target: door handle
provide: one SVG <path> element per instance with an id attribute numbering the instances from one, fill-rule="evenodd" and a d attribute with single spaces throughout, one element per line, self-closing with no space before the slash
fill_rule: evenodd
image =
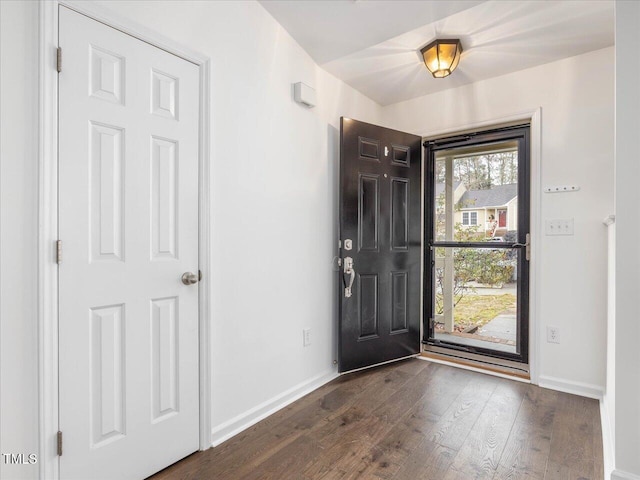
<path id="1" fill-rule="evenodd" d="M 192 285 L 198 283 L 199 279 L 199 275 L 190 272 L 186 272 L 182 275 L 181 279 L 182 283 L 186 285 Z"/>
<path id="2" fill-rule="evenodd" d="M 525 249 L 525 254 L 526 260 L 530 261 L 531 253 L 531 248 L 530 235 L 528 232 L 526 235 L 526 239 L 524 244 L 520 243 L 517 243 L 517 242 L 513 244 L 513 247 L 524 247 Z"/>
<path id="3" fill-rule="evenodd" d="M 349 283 L 345 284 L 344 294 L 346 298 L 350 298 L 352 295 L 352 287 L 355 279 L 355 275 L 354 262 L 352 257 L 346 257 L 344 260 L 344 271 L 343 269 L 345 275 L 350 275 Z"/>

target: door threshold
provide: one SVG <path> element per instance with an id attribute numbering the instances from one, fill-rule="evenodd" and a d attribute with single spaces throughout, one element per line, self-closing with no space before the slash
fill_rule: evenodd
<path id="1" fill-rule="evenodd" d="M 529 365 L 496 358 L 467 353 L 445 351 L 445 348 L 425 345 L 421 354 L 423 359 L 480 372 L 525 382 L 530 382 Z"/>

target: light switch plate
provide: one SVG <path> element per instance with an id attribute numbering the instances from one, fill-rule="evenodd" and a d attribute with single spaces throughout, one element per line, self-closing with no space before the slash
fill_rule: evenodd
<path id="1" fill-rule="evenodd" d="M 574 235 L 574 219 L 573 218 L 569 219 L 561 219 L 545 220 L 545 235 L 549 236 L 564 235 Z"/>

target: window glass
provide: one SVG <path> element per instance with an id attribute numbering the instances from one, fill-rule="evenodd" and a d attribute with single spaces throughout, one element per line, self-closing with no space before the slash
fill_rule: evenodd
<path id="1" fill-rule="evenodd" d="M 518 175 L 518 144 L 514 141 L 457 148 L 435 152 L 435 181 L 433 187 L 434 241 L 459 241 L 463 242 L 492 241 L 499 239 L 513 242 L 517 235 Z"/>

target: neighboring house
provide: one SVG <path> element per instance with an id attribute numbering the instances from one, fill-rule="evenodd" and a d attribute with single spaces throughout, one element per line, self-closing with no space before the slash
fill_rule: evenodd
<path id="1" fill-rule="evenodd" d="M 507 230 L 517 230 L 517 184 L 494 185 L 491 189 L 477 190 L 466 190 L 459 200 L 455 214 L 455 222 L 465 227 L 479 226 L 489 233 L 492 228 L 491 215 L 498 223 L 494 236 L 503 235 Z"/>
<path id="2" fill-rule="evenodd" d="M 479 190 L 467 190 L 463 182 L 455 181 L 454 185 L 453 198 L 455 206 L 454 222 L 465 227 L 479 227 L 479 231 L 483 229 L 490 235 L 492 226 L 491 215 L 498 223 L 494 236 L 502 236 L 509 230 L 517 230 L 517 184 L 496 185 L 489 189 Z M 444 195 L 445 189 L 443 183 L 436 183 L 435 196 L 438 200 L 437 211 L 439 217 L 444 215 Z"/>

